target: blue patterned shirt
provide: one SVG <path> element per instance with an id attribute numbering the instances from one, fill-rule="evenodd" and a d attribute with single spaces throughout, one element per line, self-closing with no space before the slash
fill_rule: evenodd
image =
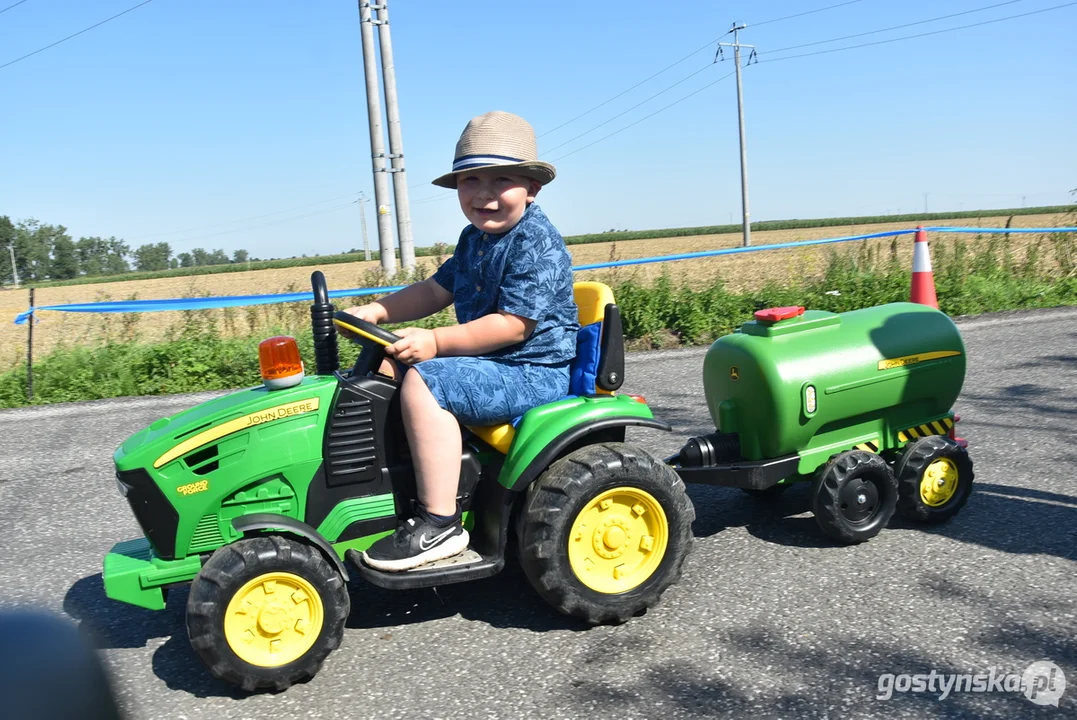
<path id="1" fill-rule="evenodd" d="M 504 234 L 485 234 L 470 224 L 463 230 L 453 255 L 439 268 L 433 277 L 438 284 L 453 293 L 457 320 L 461 324 L 501 311 L 536 321 L 536 326 L 530 336 L 521 342 L 482 356 L 511 362 L 544 365 L 567 365 L 575 356 L 578 325 L 570 257 L 561 235 L 538 206 L 532 203 L 515 226 Z"/>

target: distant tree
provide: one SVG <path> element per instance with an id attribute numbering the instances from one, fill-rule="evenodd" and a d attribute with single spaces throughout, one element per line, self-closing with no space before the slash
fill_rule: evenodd
<path id="1" fill-rule="evenodd" d="M 237 264 L 241 263 L 245 263 L 249 261 L 249 256 L 248 251 L 242 249 L 238 249 L 233 252 L 232 262 Z"/>
<path id="2" fill-rule="evenodd" d="M 209 264 L 209 253 L 204 249 L 200 248 L 196 248 L 191 251 L 194 266 L 204 266 Z"/>
<path id="3" fill-rule="evenodd" d="M 107 264 L 109 248 L 108 241 L 98 237 L 81 237 L 75 245 L 79 269 L 82 274 L 89 276 L 98 276 L 103 274 Z"/>
<path id="4" fill-rule="evenodd" d="M 170 244 L 164 242 L 142 245 L 134 251 L 135 264 L 138 271 L 156 271 L 168 269 L 170 264 L 171 254 Z"/>
<path id="5" fill-rule="evenodd" d="M 209 255 L 207 261 L 209 265 L 220 265 L 227 264 L 230 262 L 228 257 L 222 249 L 215 249 Z"/>
<path id="6" fill-rule="evenodd" d="M 65 234 L 59 234 L 53 238 L 49 275 L 50 279 L 70 279 L 76 277 L 79 272 L 79 262 L 75 242 Z"/>
<path id="7" fill-rule="evenodd" d="M 176 269 L 180 267 L 179 260 L 176 258 L 172 258 L 169 263 L 170 270 L 171 269 Z"/>
<path id="8" fill-rule="evenodd" d="M 0 280 L 5 282 L 9 280 L 13 281 L 14 276 L 12 272 L 11 254 L 8 248 L 14 246 L 16 233 L 14 225 L 7 216 L 0 216 Z"/>
<path id="9" fill-rule="evenodd" d="M 193 256 L 189 253 L 184 252 L 177 255 L 177 259 L 180 267 L 185 268 L 193 267 L 194 263 Z"/>
<path id="10" fill-rule="evenodd" d="M 130 272 L 130 265 L 126 256 L 130 254 L 130 248 L 126 243 L 112 236 L 107 240 L 108 250 L 106 255 L 105 266 L 103 272 L 108 275 L 118 275 Z"/>

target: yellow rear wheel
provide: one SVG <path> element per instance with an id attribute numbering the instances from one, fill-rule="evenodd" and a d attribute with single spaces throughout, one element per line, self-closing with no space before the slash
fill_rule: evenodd
<path id="1" fill-rule="evenodd" d="M 952 499 L 958 488 L 959 472 L 956 464 L 951 458 L 941 458 L 928 465 L 922 477 L 920 484 L 920 496 L 925 505 L 932 507 L 939 507 L 944 505 Z"/>
<path id="2" fill-rule="evenodd" d="M 225 639 L 232 650 L 240 659 L 259 667 L 277 667 L 290 663 L 303 656 L 313 646 L 321 631 L 324 615 L 321 597 L 310 582 L 295 574 L 283 572 L 270 572 L 254 578 L 241 587 L 233 596 L 226 609 L 224 620 Z"/>
<path id="3" fill-rule="evenodd" d="M 662 561 L 669 538 L 669 523 L 661 506 L 651 494 L 638 488 L 624 486 L 608 490 L 593 498 L 577 515 L 569 531 L 568 553 L 571 569 L 582 584 L 600 593 L 613 594 L 626 592 L 638 586 L 651 577 Z"/>

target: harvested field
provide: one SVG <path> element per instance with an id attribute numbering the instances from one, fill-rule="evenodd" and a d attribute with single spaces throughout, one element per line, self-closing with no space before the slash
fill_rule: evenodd
<path id="1" fill-rule="evenodd" d="M 864 241 L 583 272 L 576 277 L 614 283 L 632 279 L 646 284 L 665 272 L 678 285 L 707 286 L 720 277 L 730 290 L 750 290 L 772 282 L 786 282 L 821 277 L 830 253 L 854 253 L 862 251 Z M 37 306 L 93 301 L 282 293 L 307 290 L 313 266 L 281 269 L 38 289 L 36 296 Z M 89 344 L 128 339 L 153 340 L 181 331 L 183 314 L 175 312 L 105 315 L 50 312 L 42 312 L 34 329 L 34 353 L 39 357 L 61 343 Z M 740 236 L 726 234 L 576 245 L 569 248 L 576 265 L 719 249 L 740 246 Z M 196 311 L 214 319 L 223 334 L 245 334 L 290 326 L 306 317 L 306 307 L 295 305 Z M 5 290 L 0 296 L 0 371 L 25 359 L 27 326 L 15 326 L 11 320 L 29 304 L 26 290 Z M 910 228 L 908 223 L 881 224 L 752 233 L 753 246 Z M 322 269 L 331 288 L 367 287 L 378 268 L 377 262 L 327 265 Z M 1052 227 L 1068 222 L 1063 214 L 1014 217 L 1012 224 L 1024 227 Z M 1007 216 L 974 220 L 936 221 L 938 225 L 1005 227 Z M 1016 258 L 1022 258 L 1024 249 L 1040 235 L 1012 235 L 1008 243 Z M 911 266 L 912 235 L 897 238 L 898 260 Z M 891 238 L 869 241 L 879 254 L 891 252 Z M 952 242 L 957 235 L 931 234 L 934 245 Z M 437 266 L 435 258 L 418 258 L 428 275 Z M 976 236 L 964 235 L 969 242 Z"/>

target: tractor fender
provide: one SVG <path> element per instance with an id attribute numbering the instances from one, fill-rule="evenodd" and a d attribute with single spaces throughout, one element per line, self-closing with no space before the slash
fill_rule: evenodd
<path id="1" fill-rule="evenodd" d="M 543 448 L 516 478 L 510 489 L 514 491 L 524 491 L 551 464 L 564 453 L 568 447 L 589 435 L 603 430 L 620 427 L 637 426 L 659 429 L 668 432 L 672 431 L 672 426 L 665 422 L 649 418 L 634 416 L 612 416 L 574 426 L 557 436 Z"/>
<path id="2" fill-rule="evenodd" d="M 314 544 L 338 570 L 345 581 L 349 581 L 349 575 L 343 563 L 328 541 L 312 527 L 298 520 L 286 516 L 269 513 L 256 513 L 238 517 L 233 520 L 232 524 L 236 531 L 245 534 L 252 531 L 265 530 L 280 530 L 290 534 L 296 535 Z"/>

